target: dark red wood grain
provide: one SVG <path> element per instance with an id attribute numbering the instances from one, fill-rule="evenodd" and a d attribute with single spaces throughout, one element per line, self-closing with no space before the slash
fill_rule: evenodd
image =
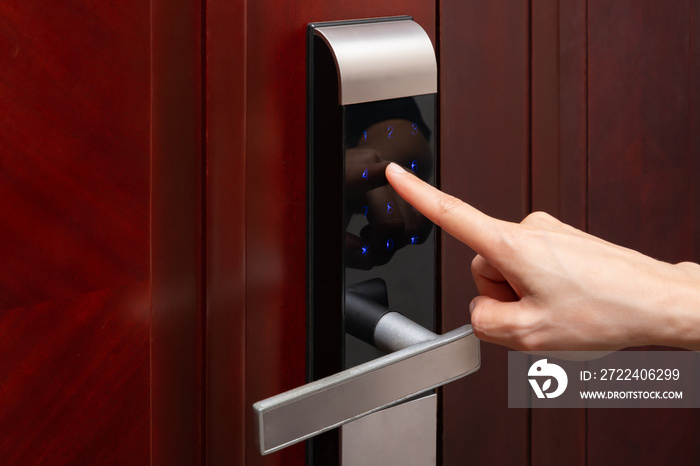
<path id="1" fill-rule="evenodd" d="M 533 14 L 533 107 L 533 209 L 548 209 L 566 221 L 595 234 L 667 261 L 698 260 L 698 173 L 697 80 L 692 78 L 698 69 L 698 2 L 585 2 L 540 2 L 534 9 L 548 8 L 549 18 Z M 668 463 L 697 464 L 699 451 L 692 437 L 700 420 L 693 410 L 587 410 L 582 421 L 574 410 L 568 413 L 533 411 L 532 434 L 532 462 L 538 464 L 559 464 L 561 458 L 588 464 Z M 559 15 L 556 35 L 551 15 Z M 534 33 L 535 28 L 543 28 L 542 35 Z M 549 51 L 550 57 L 542 56 L 542 51 Z M 581 441 L 586 452 L 580 453 Z"/>
<path id="2" fill-rule="evenodd" d="M 245 1 L 218 1 L 210 0 L 207 5 L 206 78 L 206 150 L 207 168 L 206 191 L 206 353 L 206 461 L 213 465 L 245 465 L 245 417 L 250 407 L 245 404 L 246 282 L 246 158 L 245 68 L 246 30 Z"/>
<path id="3" fill-rule="evenodd" d="M 690 21 L 692 34 L 690 38 L 691 76 L 691 83 L 690 136 L 690 147 L 693 173 L 700 174 L 700 80 L 697 79 L 700 74 L 700 33 L 696 33 L 700 28 L 700 0 L 693 0 L 690 5 Z M 700 262 L 700 179 L 696 176 L 692 181 L 690 194 L 693 200 L 693 221 L 692 225 L 693 239 L 693 260 Z"/>
<path id="4" fill-rule="evenodd" d="M 0 369 L 0 430 L 0 455 L 4 464 L 147 464 L 149 457 L 149 345 L 150 299 L 148 281 L 133 285 L 85 293 L 29 306 L 0 311 L 0 353 L 4 356 Z"/>
<path id="5" fill-rule="evenodd" d="M 561 2 L 557 0 L 532 2 L 531 29 L 531 139 L 532 143 L 531 166 L 531 207 L 533 211 L 545 211 L 567 223 L 585 231 L 586 226 L 587 140 L 587 93 L 586 70 L 587 58 L 586 25 L 586 2 Z M 559 465 L 565 457 L 567 465 L 586 464 L 586 411 L 570 409 L 534 409 L 531 414 L 530 437 L 532 465 Z"/>
<path id="6" fill-rule="evenodd" d="M 588 16 L 589 102 L 589 178 L 588 209 L 589 228 L 592 233 L 666 261 L 699 260 L 693 226 L 698 225 L 696 188 L 700 174 L 697 168 L 698 150 L 693 145 L 693 94 L 697 88 L 697 77 L 692 72 L 698 58 L 692 54 L 692 40 L 700 31 L 693 14 L 697 4 L 690 2 L 617 1 L 611 2 L 589 0 Z M 660 463 L 694 464 L 700 462 L 700 454 L 695 437 L 700 418 L 694 410 L 591 410 L 588 414 L 588 459 L 591 464 Z"/>
<path id="7" fill-rule="evenodd" d="M 0 249 L 3 265 L 0 271 L 0 302 L 3 308 L 18 307 L 62 297 L 148 279 L 148 120 L 148 8 L 132 2 L 118 11 L 84 2 L 47 8 L 38 3 L 9 1 L 0 6 L 0 39 L 4 51 L 0 56 L 0 65 L 4 71 L 0 80 L 2 164 L 0 168 L 0 216 L 3 234 Z"/>
<path id="8" fill-rule="evenodd" d="M 532 211 L 544 210 L 567 223 L 584 230 L 586 226 L 587 140 L 587 57 L 586 2 L 561 2 L 557 0 L 548 0 L 532 4 L 531 28 L 532 32 L 531 55 L 531 127 L 532 149 L 531 172 L 532 184 L 531 195 Z"/>
<path id="9" fill-rule="evenodd" d="M 0 280 L 0 460 L 3 464 L 146 464 L 149 460 L 150 428 L 149 395 L 149 329 L 150 325 L 149 246 L 149 6 L 142 2 L 126 1 L 119 6 L 81 1 L 50 5 L 12 0 L 0 4 L 0 178 L 0 221 L 2 228 Z"/>
<path id="10" fill-rule="evenodd" d="M 202 3 L 190 0 L 153 0 L 151 4 L 152 91 L 151 150 L 151 264 L 152 296 L 151 367 L 152 463 L 159 465 L 195 465 L 204 463 L 205 425 L 205 308 L 206 304 L 205 273 L 204 139 L 203 49 Z"/>
<path id="11" fill-rule="evenodd" d="M 690 186 L 693 178 L 689 128 L 690 114 L 690 78 L 689 10 L 687 2 L 667 2 L 662 5 L 655 2 L 594 2 L 589 3 L 589 224 L 591 232 L 664 260 L 677 261 L 690 258 L 692 247 Z"/>
<path id="12" fill-rule="evenodd" d="M 526 215 L 529 204 L 529 44 L 528 40 L 529 12 L 527 3 L 506 1 L 470 2 L 443 0 L 440 5 L 440 132 L 440 162 L 441 185 L 444 190 L 463 199 L 493 216 L 518 222 Z M 528 410 L 508 410 L 507 405 L 507 349 L 482 342 L 482 365 L 478 372 L 443 388 L 443 464 L 528 464 L 528 442 L 529 414 Z M 469 321 L 468 304 L 476 294 L 469 267 L 474 253 L 450 237 L 442 235 L 442 331 L 448 331 Z"/>

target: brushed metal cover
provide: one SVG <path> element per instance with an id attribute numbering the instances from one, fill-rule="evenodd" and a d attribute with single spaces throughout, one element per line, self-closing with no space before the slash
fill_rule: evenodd
<path id="1" fill-rule="evenodd" d="M 421 26 L 411 20 L 392 21 L 319 27 L 313 32 L 323 39 L 330 49 L 334 57 L 338 71 L 339 81 L 339 98 L 342 105 L 437 93 L 437 67 L 435 55 L 430 39 Z"/>
<path id="2" fill-rule="evenodd" d="M 435 393 L 379 411 L 342 426 L 342 466 L 392 465 L 411 466 L 435 466 L 437 461 L 437 396 Z"/>

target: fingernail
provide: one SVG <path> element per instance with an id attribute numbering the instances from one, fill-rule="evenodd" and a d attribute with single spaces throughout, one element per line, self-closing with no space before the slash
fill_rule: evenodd
<path id="1" fill-rule="evenodd" d="M 474 300 L 472 300 L 469 306 L 469 310 L 470 314 L 474 312 L 473 311 L 475 307 L 476 304 Z"/>
<path id="2" fill-rule="evenodd" d="M 392 172 L 398 174 L 402 174 L 407 172 L 401 167 L 401 166 L 393 162 L 389 164 L 387 169 Z"/>

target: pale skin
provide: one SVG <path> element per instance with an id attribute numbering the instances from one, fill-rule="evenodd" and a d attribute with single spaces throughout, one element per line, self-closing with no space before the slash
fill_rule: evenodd
<path id="1" fill-rule="evenodd" d="M 521 351 L 611 351 L 633 346 L 660 345 L 700 350 L 700 265 L 687 262 L 672 264 L 656 260 L 633 250 L 618 246 L 564 224 L 546 213 L 538 212 L 529 215 L 518 224 L 492 218 L 458 199 L 438 190 L 393 163 L 386 168 L 387 180 L 401 197 L 448 233 L 467 245 L 477 253 L 470 267 L 479 293 L 469 305 L 474 333 L 482 340 L 499 344 Z"/>

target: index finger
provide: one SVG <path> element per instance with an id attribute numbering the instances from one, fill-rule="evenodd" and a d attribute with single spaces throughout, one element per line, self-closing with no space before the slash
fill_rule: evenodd
<path id="1" fill-rule="evenodd" d="M 386 170 L 387 179 L 397 193 L 404 199 L 445 231 L 470 247 L 489 261 L 495 261 L 499 239 L 508 223 L 489 216 L 462 201 L 439 190 L 409 173 L 395 163 L 391 163 Z"/>

